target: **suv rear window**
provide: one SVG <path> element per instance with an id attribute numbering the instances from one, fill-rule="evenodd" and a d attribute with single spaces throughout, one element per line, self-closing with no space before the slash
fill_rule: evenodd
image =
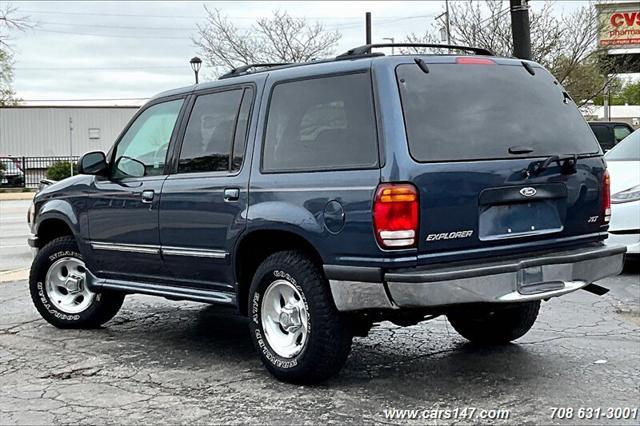
<path id="1" fill-rule="evenodd" d="M 378 162 L 377 137 L 370 77 L 368 73 L 351 74 L 294 81 L 277 84 L 273 90 L 269 108 L 263 152 L 262 167 L 263 171 L 310 171 L 353 168 L 366 168 L 376 166 Z"/>
<path id="2" fill-rule="evenodd" d="M 560 154 L 594 154 L 599 152 L 599 147 L 591 130 L 582 117 L 574 104 L 549 73 L 540 68 L 535 68 L 535 75 L 530 75 L 523 66 L 462 64 L 428 64 L 429 73 L 424 73 L 417 64 L 402 64 L 397 67 L 396 71 L 401 97 L 410 152 L 414 159 L 421 162 L 510 158 L 517 157 L 508 153 L 510 147 L 518 146 L 529 147 L 534 151 L 524 156 L 533 157 Z"/>

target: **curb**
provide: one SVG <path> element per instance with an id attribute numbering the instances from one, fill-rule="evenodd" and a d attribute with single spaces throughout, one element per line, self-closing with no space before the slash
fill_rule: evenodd
<path id="1" fill-rule="evenodd" d="M 12 193 L 0 193 L 0 201 L 26 200 L 31 200 L 35 196 L 35 192 L 14 192 L 16 193 L 10 192 Z"/>

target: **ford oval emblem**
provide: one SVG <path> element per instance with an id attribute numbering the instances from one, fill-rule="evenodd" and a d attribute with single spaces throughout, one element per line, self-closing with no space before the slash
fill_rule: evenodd
<path id="1" fill-rule="evenodd" d="M 523 188 L 519 191 L 521 195 L 527 197 L 531 197 L 535 195 L 536 193 L 537 192 L 535 188 L 530 187 L 526 187 L 524 188 Z"/>

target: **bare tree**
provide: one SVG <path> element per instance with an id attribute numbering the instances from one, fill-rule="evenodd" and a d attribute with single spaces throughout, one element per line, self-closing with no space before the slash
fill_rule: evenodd
<path id="1" fill-rule="evenodd" d="M 602 52 L 597 45 L 597 36 L 601 27 L 594 4 L 590 2 L 570 13 L 558 17 L 551 12 L 554 2 L 546 1 L 540 10 L 530 12 L 531 43 L 532 58 L 550 70 L 560 83 L 564 85 L 579 105 L 588 102 L 602 91 L 606 83 L 614 77 L 604 77 L 610 74 L 609 65 L 602 57 Z M 481 2 L 472 0 L 463 2 L 452 2 L 450 8 L 450 20 L 453 43 L 487 48 L 501 56 L 511 56 L 513 51 L 509 3 L 502 0 L 488 0 Z M 414 34 L 407 37 L 407 41 L 433 41 L 435 28 L 420 37 Z"/>
<path id="2" fill-rule="evenodd" d="M 8 42 L 10 38 L 8 33 L 12 30 L 16 30 L 23 31 L 33 26 L 28 17 L 17 15 L 18 9 L 7 3 L 0 5 L 0 106 L 15 104 L 20 100 L 16 98 L 12 85 L 14 76 L 13 71 L 13 54 Z"/>
<path id="3" fill-rule="evenodd" d="M 6 4 L 0 5 L 0 48 L 8 49 L 9 31 L 14 30 L 24 31 L 34 26 L 27 16 L 18 16 L 18 9 L 7 2 Z"/>
<path id="4" fill-rule="evenodd" d="M 198 25 L 198 35 L 191 39 L 200 50 L 207 64 L 215 68 L 226 67 L 230 68 L 255 63 L 303 62 L 330 55 L 342 36 L 338 31 L 327 31 L 320 22 L 310 23 L 303 18 L 292 17 L 286 12 L 274 11 L 271 17 L 257 19 L 256 23 L 246 30 L 239 29 L 218 9 L 210 9 L 205 6 L 208 21 L 203 25 Z"/>

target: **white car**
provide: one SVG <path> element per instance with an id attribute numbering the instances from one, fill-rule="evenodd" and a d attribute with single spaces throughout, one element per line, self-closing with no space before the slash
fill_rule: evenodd
<path id="1" fill-rule="evenodd" d="M 605 156 L 611 180 L 611 201 L 612 213 L 607 243 L 627 245 L 627 255 L 640 256 L 640 130 L 636 130 L 608 152 Z"/>

